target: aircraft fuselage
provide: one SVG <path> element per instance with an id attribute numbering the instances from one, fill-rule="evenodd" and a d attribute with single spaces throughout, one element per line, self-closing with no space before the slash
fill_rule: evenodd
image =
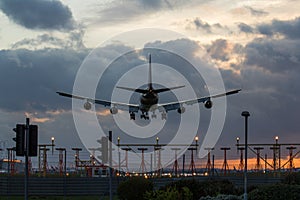
<path id="1" fill-rule="evenodd" d="M 150 91 L 141 95 L 140 99 L 140 103 L 141 111 L 144 112 L 148 112 L 150 110 L 151 106 L 156 105 L 158 102 L 158 98 L 159 100 L 158 94 L 150 90 Z"/>

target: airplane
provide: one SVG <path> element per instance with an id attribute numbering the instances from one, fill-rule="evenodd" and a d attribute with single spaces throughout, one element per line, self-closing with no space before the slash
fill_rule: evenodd
<path id="1" fill-rule="evenodd" d="M 168 88 L 162 88 L 156 89 L 153 87 L 152 80 L 151 54 L 149 54 L 148 85 L 146 89 L 124 87 L 120 86 L 116 86 L 116 88 L 136 92 L 141 94 L 139 104 L 131 104 L 127 103 L 115 102 L 105 100 L 97 99 L 61 92 L 56 92 L 62 96 L 77 99 L 85 101 L 84 106 L 85 110 L 90 110 L 93 103 L 102 105 L 106 107 L 109 106 L 111 114 L 117 114 L 119 109 L 128 111 L 130 116 L 130 120 L 136 120 L 136 113 L 141 112 L 140 118 L 142 119 L 149 120 L 149 112 L 154 113 L 150 116 L 153 118 L 157 117 L 155 113 L 156 110 L 160 111 L 162 120 L 167 120 L 167 111 L 177 110 L 178 113 L 182 114 L 186 111 L 184 105 L 191 105 L 197 103 L 204 103 L 205 108 L 210 109 L 213 104 L 211 99 L 234 94 L 238 93 L 241 89 L 232 90 L 225 93 L 204 97 L 187 100 L 181 101 L 172 102 L 160 104 L 159 101 L 159 93 L 166 92 L 171 90 L 178 89 L 185 87 L 186 86 L 179 86 Z"/>

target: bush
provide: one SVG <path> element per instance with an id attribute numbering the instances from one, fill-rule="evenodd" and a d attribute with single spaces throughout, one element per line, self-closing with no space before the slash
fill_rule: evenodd
<path id="1" fill-rule="evenodd" d="M 254 190 L 249 193 L 249 200 L 270 200 L 268 199 L 277 200 L 283 200 L 281 199 L 290 200 L 296 200 L 300 199 L 300 186 L 298 185 L 277 184 L 276 184 L 272 185 L 261 186 Z"/>
<path id="2" fill-rule="evenodd" d="M 178 190 L 175 188 L 170 187 L 165 190 L 159 190 L 149 193 L 151 192 L 147 192 L 146 197 L 147 200 L 175 200 L 173 199 L 180 200 L 192 200 L 192 194 L 188 188 L 187 187 L 183 187 L 182 190 Z"/>
<path id="3" fill-rule="evenodd" d="M 120 183 L 117 189 L 117 191 L 119 199 L 124 200 L 134 200 L 138 199 L 143 200 L 146 193 L 153 190 L 153 183 L 147 179 L 146 179 L 142 177 L 134 177 L 130 179 Z"/>
<path id="4" fill-rule="evenodd" d="M 237 190 L 234 185 L 230 181 L 226 180 L 210 180 L 202 182 L 197 181 L 193 179 L 191 180 L 182 180 L 175 182 L 172 183 L 166 186 L 165 187 L 165 188 L 172 187 L 177 188 L 175 189 L 179 190 L 184 187 L 186 187 L 190 190 L 193 195 L 193 199 L 195 200 L 199 200 L 199 198 L 209 196 L 216 196 L 220 194 L 237 194 Z"/>

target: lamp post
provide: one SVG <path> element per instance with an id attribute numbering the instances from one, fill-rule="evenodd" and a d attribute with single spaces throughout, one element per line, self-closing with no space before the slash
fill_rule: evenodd
<path id="1" fill-rule="evenodd" d="M 52 151 L 52 156 L 54 152 L 54 145 L 55 147 L 54 142 L 55 138 L 53 137 L 51 137 L 51 141 Z"/>
<path id="2" fill-rule="evenodd" d="M 245 117 L 245 159 L 244 176 L 244 200 L 247 200 L 247 157 L 248 141 L 248 118 L 250 115 L 251 114 L 247 111 L 243 111 L 241 115 L 244 117 Z"/>
<path id="3" fill-rule="evenodd" d="M 195 138 L 196 148 L 196 152 L 198 149 L 198 141 L 199 139 L 197 135 Z"/>
<path id="4" fill-rule="evenodd" d="M 118 169 L 119 173 L 118 171 L 120 177 L 121 173 L 121 165 L 120 167 L 121 163 L 121 159 L 120 161 L 121 157 L 120 152 L 121 154 L 120 149 L 120 137 L 118 137 L 117 140 L 118 146 L 117 144 L 118 148 Z"/>
<path id="5" fill-rule="evenodd" d="M 277 150 L 275 150 L 277 154 L 276 153 L 276 157 L 278 157 L 278 165 L 277 164 L 275 161 L 275 165 L 273 166 L 277 166 L 276 165 L 279 167 L 278 168 L 276 167 L 280 173 L 281 169 L 281 153 L 280 146 L 278 142 L 279 138 L 279 136 L 275 136 L 275 147 L 276 145 L 275 149 Z"/>

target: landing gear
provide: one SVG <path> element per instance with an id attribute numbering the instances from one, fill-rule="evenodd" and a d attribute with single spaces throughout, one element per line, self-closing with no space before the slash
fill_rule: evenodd
<path id="1" fill-rule="evenodd" d="M 162 112 L 161 116 L 162 120 L 166 120 L 167 118 L 167 116 L 166 112 Z"/>
<path id="2" fill-rule="evenodd" d="M 157 116 L 154 111 L 151 116 L 151 118 L 157 118 Z"/>
<path id="3" fill-rule="evenodd" d="M 130 120 L 135 120 L 135 114 L 136 113 L 132 112 L 130 114 Z"/>
<path id="4" fill-rule="evenodd" d="M 145 112 L 143 112 L 140 117 L 142 119 L 149 120 L 149 117 L 148 112 L 143 113 Z"/>

